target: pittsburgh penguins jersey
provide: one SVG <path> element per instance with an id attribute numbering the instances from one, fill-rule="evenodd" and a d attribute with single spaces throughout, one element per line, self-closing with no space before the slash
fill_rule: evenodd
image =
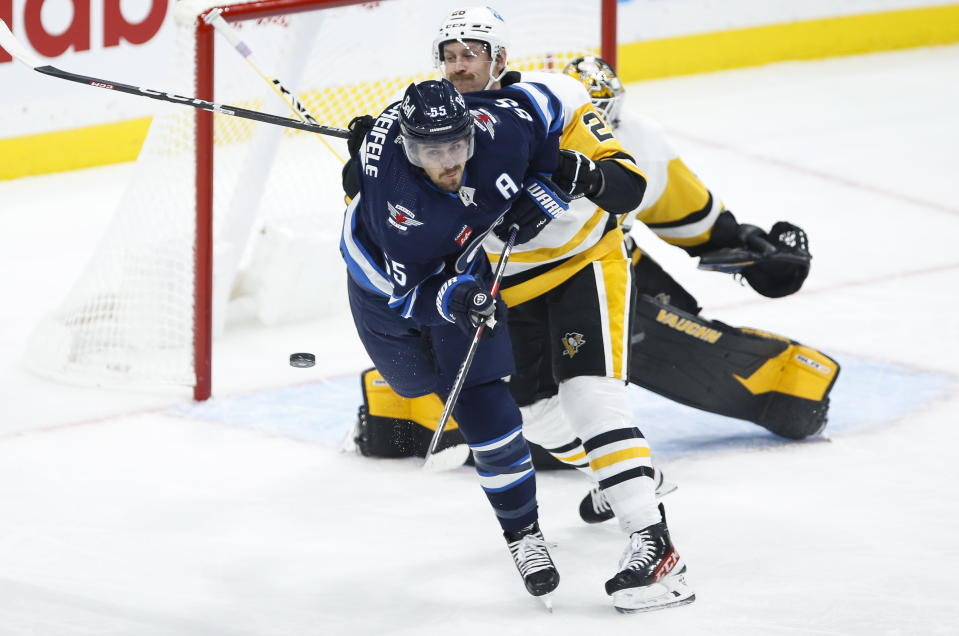
<path id="1" fill-rule="evenodd" d="M 558 161 L 559 139 L 563 129 L 563 105 L 545 86 L 524 82 L 503 89 L 463 96 L 474 117 L 474 154 L 466 163 L 462 185 L 457 193 L 444 192 L 435 187 L 421 170 L 411 165 L 405 156 L 399 134 L 400 103 L 393 103 L 376 119 L 359 152 L 359 192 L 350 202 L 345 213 L 340 248 L 351 278 L 367 291 L 383 296 L 390 307 L 421 325 L 441 324 L 448 319 L 440 305 L 440 288 L 454 276 L 467 274 L 479 278 L 489 276 L 489 263 L 480 250 L 484 239 L 520 193 L 527 177 L 552 172 Z"/>
<path id="2" fill-rule="evenodd" d="M 548 224 L 535 238 L 514 248 L 506 267 L 501 293 L 508 305 L 513 306 L 539 296 L 567 280 L 575 273 L 619 247 L 624 237 L 618 226 L 617 218 L 583 197 L 572 202 L 568 211 Z M 641 171 L 613 133 L 602 116 L 593 106 L 583 85 L 571 77 L 562 74 L 539 72 L 522 73 L 522 80 L 545 85 L 562 101 L 565 125 L 560 142 L 562 148 L 577 150 L 595 161 L 606 159 L 615 160 L 631 171 L 642 175 Z M 497 262 L 505 244 L 491 234 L 483 244 L 491 261 Z"/>
<path id="3" fill-rule="evenodd" d="M 681 247 L 694 247 L 709 241 L 713 227 L 724 206 L 689 169 L 679 157 L 669 142 L 661 125 L 645 116 L 624 110 L 615 132 L 623 145 L 635 155 L 636 163 L 647 177 L 647 186 L 641 205 L 623 219 L 623 228 L 626 232 L 637 219 L 665 241 Z"/>

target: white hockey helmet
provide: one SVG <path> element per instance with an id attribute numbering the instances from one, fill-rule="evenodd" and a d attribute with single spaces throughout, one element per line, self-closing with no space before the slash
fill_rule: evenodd
<path id="1" fill-rule="evenodd" d="M 507 51 L 509 44 L 509 36 L 504 19 L 496 10 L 487 6 L 476 6 L 452 10 L 441 24 L 437 35 L 433 42 L 433 53 L 434 67 L 442 70 L 444 62 L 442 46 L 449 41 L 458 41 L 465 44 L 464 40 L 478 41 L 487 44 L 493 62 L 490 66 L 488 87 L 501 79 L 506 72 L 508 65 Z M 494 74 L 495 63 L 501 55 L 505 66 L 500 74 Z"/>
<path id="2" fill-rule="evenodd" d="M 603 113 L 611 125 L 616 126 L 619 120 L 619 116 L 625 91 L 620 80 L 611 66 L 599 57 L 591 56 L 582 56 L 573 60 L 564 68 L 563 72 L 581 82 L 585 87 L 594 106 Z"/>

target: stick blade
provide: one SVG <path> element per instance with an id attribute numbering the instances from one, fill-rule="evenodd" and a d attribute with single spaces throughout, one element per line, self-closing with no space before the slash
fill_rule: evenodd
<path id="1" fill-rule="evenodd" d="M 34 69 L 44 65 L 40 59 L 24 47 L 16 38 L 4 20 L 0 20 L 0 46 L 5 50 L 14 58 L 26 65 Z"/>
<path id="2" fill-rule="evenodd" d="M 463 466 L 467 460 L 470 452 L 469 446 L 465 444 L 458 444 L 433 453 L 427 456 L 423 466 L 423 470 L 429 472 L 441 472 L 451 470 Z"/>

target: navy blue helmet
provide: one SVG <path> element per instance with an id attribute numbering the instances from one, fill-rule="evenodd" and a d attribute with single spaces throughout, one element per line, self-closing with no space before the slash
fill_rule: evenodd
<path id="1" fill-rule="evenodd" d="M 412 164 L 422 167 L 428 159 L 423 151 L 428 148 L 457 151 L 452 154 L 465 162 L 473 153 L 473 119 L 464 99 L 449 81 L 444 78 L 440 80 L 430 80 L 411 85 L 406 89 L 400 109 L 400 125 L 405 153 Z"/>

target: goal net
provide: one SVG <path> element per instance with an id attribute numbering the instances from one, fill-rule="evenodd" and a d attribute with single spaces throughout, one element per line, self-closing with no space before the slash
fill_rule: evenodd
<path id="1" fill-rule="evenodd" d="M 343 200 L 339 174 L 347 153 L 343 140 L 164 103 L 158 107 L 130 184 L 100 245 L 63 303 L 38 325 L 28 344 L 24 363 L 37 374 L 65 381 L 106 386 L 180 384 L 194 387 L 194 397 L 204 400 L 211 392 L 211 339 L 241 317 L 267 327 L 285 322 L 315 320 L 330 312 L 346 312 L 345 273 L 338 251 Z M 288 117 L 295 117 L 276 91 L 233 46 L 202 18 L 218 7 L 266 77 L 279 79 L 320 123 L 344 128 L 355 114 L 378 114 L 408 83 L 439 77 L 432 65 L 431 45 L 439 24 L 459 3 L 434 0 L 387 0 L 380 2 L 351 2 L 347 0 L 269 0 L 215 4 L 193 0 L 180 0 L 176 5 L 177 50 L 166 85 L 142 77 L 131 80 L 155 88 Z M 509 29 L 511 69 L 557 71 L 577 55 L 600 52 L 602 24 L 614 24 L 615 0 L 514 0 L 499 7 Z"/>

